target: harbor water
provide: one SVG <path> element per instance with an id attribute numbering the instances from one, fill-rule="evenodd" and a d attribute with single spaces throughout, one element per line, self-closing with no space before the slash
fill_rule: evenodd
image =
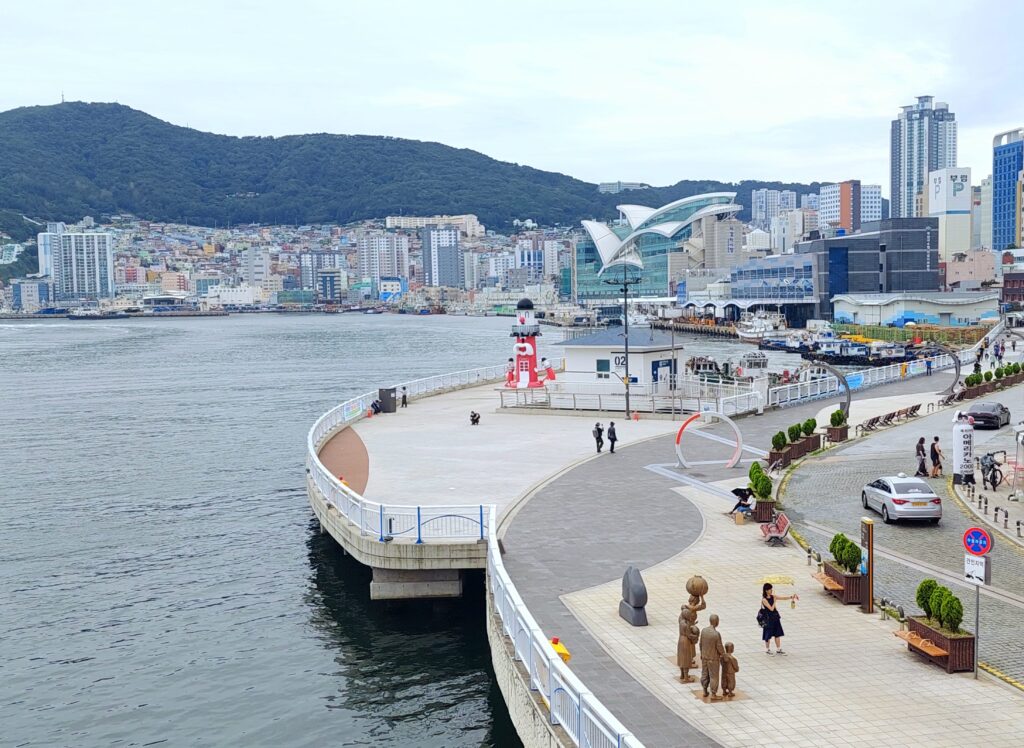
<path id="1" fill-rule="evenodd" d="M 348 397 L 382 385 L 504 361 L 510 353 L 509 319 L 402 315 L 263 315 L 192 319 L 0 322 L 0 590 L 0 744 L 17 746 L 169 744 L 512 746 L 519 744 L 490 670 L 481 576 L 461 601 L 372 604 L 368 598 L 369 572 L 346 556 L 312 521 L 303 483 L 306 433 L 317 416 Z M 735 359 L 752 345 L 679 337 L 688 353 Z M 542 341 L 550 356 L 561 331 L 546 327 Z"/>

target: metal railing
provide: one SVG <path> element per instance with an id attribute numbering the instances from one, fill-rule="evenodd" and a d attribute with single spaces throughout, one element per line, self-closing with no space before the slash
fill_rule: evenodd
<path id="1" fill-rule="evenodd" d="M 495 609 L 502 623 L 503 630 L 512 643 L 515 660 L 520 662 L 526 671 L 530 690 L 538 692 L 547 707 L 551 724 L 561 726 L 575 745 L 597 748 L 642 748 L 642 743 L 619 722 L 584 685 L 562 661 L 530 613 L 504 568 L 495 532 L 496 521 L 489 522 L 487 563 L 490 587 Z"/>
<path id="2" fill-rule="evenodd" d="M 642 744 L 607 710 L 562 661 L 530 613 L 503 566 L 496 534 L 497 510 L 494 505 L 428 506 L 387 505 L 367 500 L 331 474 L 319 459 L 318 452 L 324 441 L 336 431 L 365 417 L 377 394 L 365 393 L 342 403 L 321 416 L 310 430 L 307 440 L 307 468 L 312 481 L 327 503 L 359 528 L 360 534 L 375 537 L 381 542 L 403 538 L 416 543 L 428 543 L 433 540 L 486 539 L 488 579 L 495 610 L 514 650 L 514 657 L 527 670 L 529 688 L 539 693 L 547 709 L 550 724 L 560 726 L 577 746 L 592 748 L 644 748 Z M 411 398 L 504 379 L 507 367 L 499 365 L 421 379 L 397 385 L 399 393 L 403 385 Z"/>
<path id="3" fill-rule="evenodd" d="M 866 368 L 851 372 L 845 375 L 851 390 L 859 390 L 928 374 L 928 360 L 932 365 L 932 371 L 940 371 L 954 366 L 952 357 L 946 353 L 937 356 L 892 364 L 887 366 Z M 842 390 L 838 378 L 833 375 L 827 375 L 812 380 L 769 388 L 768 405 L 782 407 L 797 402 L 804 402 L 837 394 Z M 973 364 L 976 350 L 983 342 L 979 341 L 976 345 L 956 353 L 962 364 Z M 998 323 L 983 339 L 996 339 L 1002 332 L 1004 323 Z"/>

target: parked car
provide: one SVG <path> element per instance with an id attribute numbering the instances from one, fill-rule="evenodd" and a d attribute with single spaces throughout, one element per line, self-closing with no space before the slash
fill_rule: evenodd
<path id="1" fill-rule="evenodd" d="M 927 520 L 936 525 L 940 521 L 942 514 L 942 502 L 926 481 L 900 473 L 896 476 L 882 477 L 864 486 L 862 492 L 862 503 L 865 508 L 878 511 L 885 523 L 903 519 Z"/>
<path id="2" fill-rule="evenodd" d="M 1009 425 L 1011 416 L 1009 409 L 1000 403 L 996 402 L 979 402 L 971 405 L 966 412 L 967 415 L 973 418 L 975 427 L 982 427 L 998 429 L 1005 425 Z"/>

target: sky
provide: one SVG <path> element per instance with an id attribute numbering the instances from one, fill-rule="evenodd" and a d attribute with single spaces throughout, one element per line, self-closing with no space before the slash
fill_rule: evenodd
<path id="1" fill-rule="evenodd" d="M 594 182 L 619 180 L 664 185 L 683 179 L 829 181 L 857 178 L 889 190 L 888 157 L 890 121 L 920 94 L 948 102 L 959 123 L 959 166 L 970 166 L 975 184 L 991 171 L 991 136 L 1024 124 L 1024 50 L 1019 41 L 1024 2 L 861 0 L 855 3 L 764 1 L 703 2 L 532 0 L 477 2 L 362 0 L 264 0 L 147 2 L 34 0 L 29 3 L 5 2 L 0 10 L 0 110 L 68 101 L 116 101 L 179 125 L 230 135 L 279 135 L 318 132 L 382 135 L 434 141 Z"/>

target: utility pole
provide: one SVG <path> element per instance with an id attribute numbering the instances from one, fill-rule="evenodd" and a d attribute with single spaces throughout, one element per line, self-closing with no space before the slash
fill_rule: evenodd
<path id="1" fill-rule="evenodd" d="M 627 419 L 631 417 L 630 398 L 629 346 L 629 334 L 628 301 L 629 287 L 640 283 L 640 278 L 627 279 L 626 265 L 622 264 L 623 276 L 619 290 L 623 295 L 623 316 L 624 338 L 625 368 L 625 415 Z M 605 280 L 604 283 L 611 285 L 619 285 L 619 281 Z"/>

